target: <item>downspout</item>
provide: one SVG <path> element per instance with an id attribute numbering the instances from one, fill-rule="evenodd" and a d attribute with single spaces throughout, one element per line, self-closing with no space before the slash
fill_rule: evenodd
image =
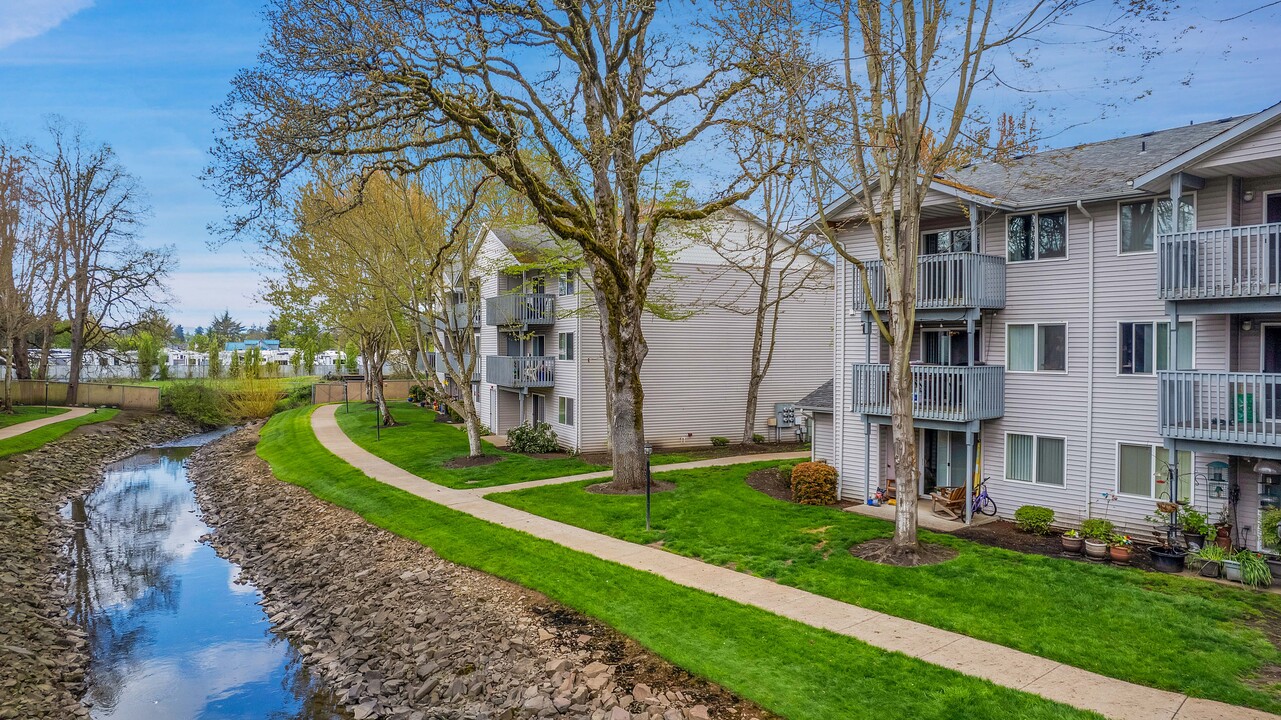
<path id="1" fill-rule="evenodd" d="M 1082 201 L 1078 199 L 1075 206 L 1088 220 L 1089 251 L 1088 257 L 1087 314 L 1088 339 L 1087 344 L 1088 359 L 1087 364 L 1087 397 L 1085 499 L 1085 517 L 1090 517 L 1091 513 L 1092 490 L 1091 484 L 1093 453 L 1094 396 L 1095 330 L 1094 326 L 1095 316 L 1095 217 L 1086 210 Z"/>

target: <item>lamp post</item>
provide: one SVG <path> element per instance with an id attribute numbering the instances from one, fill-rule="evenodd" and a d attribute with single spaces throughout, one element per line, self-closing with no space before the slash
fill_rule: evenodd
<path id="1" fill-rule="evenodd" d="M 349 414 L 348 389 L 347 381 L 345 379 L 342 381 L 344 392 L 344 414 Z"/>
<path id="2" fill-rule="evenodd" d="M 646 498 L 645 527 L 646 531 L 650 531 L 651 509 L 651 477 L 650 458 L 652 451 L 652 445 L 647 442 L 644 446 L 646 461 Z"/>

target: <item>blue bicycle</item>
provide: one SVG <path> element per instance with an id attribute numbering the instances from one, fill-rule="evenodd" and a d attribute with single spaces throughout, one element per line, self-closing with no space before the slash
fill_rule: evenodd
<path id="1" fill-rule="evenodd" d="M 978 487 L 973 497 L 972 506 L 972 514 L 980 514 L 994 517 L 997 513 L 997 507 L 995 502 L 990 496 L 987 491 L 987 483 L 990 478 L 984 478 Z"/>

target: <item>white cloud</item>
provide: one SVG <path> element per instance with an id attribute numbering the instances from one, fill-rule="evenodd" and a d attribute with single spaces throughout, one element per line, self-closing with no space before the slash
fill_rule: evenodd
<path id="1" fill-rule="evenodd" d="M 41 35 L 56 27 L 68 18 L 93 4 L 94 0 L 0 0 L 0 49 L 17 41 Z"/>

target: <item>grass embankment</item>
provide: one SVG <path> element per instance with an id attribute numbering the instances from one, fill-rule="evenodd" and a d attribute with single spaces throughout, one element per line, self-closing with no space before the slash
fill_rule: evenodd
<path id="1" fill-rule="evenodd" d="M 301 486 L 322 499 L 353 510 L 372 523 L 430 547 L 443 558 L 519 583 L 619 629 L 665 658 L 793 720 L 979 718 L 1098 718 L 1030 694 L 1011 690 L 751 608 L 468 516 L 370 479 L 329 452 L 316 439 L 309 425 L 311 407 L 278 414 L 264 427 L 257 451 L 280 479 Z"/>
<path id="2" fill-rule="evenodd" d="M 215 385 L 235 383 L 235 379 L 227 378 L 195 378 L 171 377 L 164 380 L 121 380 L 113 381 L 119 384 L 137 386 L 158 387 L 163 390 L 176 384 L 196 382 L 206 383 Z M 259 380 L 279 385 L 280 391 L 285 391 L 301 385 L 313 385 L 320 381 L 319 376 L 275 377 L 264 376 Z"/>
<path id="3" fill-rule="evenodd" d="M 539 458 L 505 451 L 483 442 L 483 454 L 501 458 L 498 462 L 477 467 L 457 468 L 443 467 L 445 462 L 468 457 L 468 443 L 466 433 L 458 427 L 434 422 L 435 413 L 404 402 L 390 403 L 392 415 L 400 425 L 375 432 L 373 406 L 362 403 L 349 405 L 350 413 L 339 407 L 336 418 L 340 427 L 356 444 L 375 455 L 431 482 L 454 488 L 487 487 L 606 470 L 605 466 L 589 464 L 577 457 Z"/>
<path id="4" fill-rule="evenodd" d="M 96 412 L 46 425 L 31 431 L 0 441 L 0 458 L 31 451 L 68 433 L 80 426 L 111 420 L 117 413 L 117 409 L 98 409 Z M 32 417 L 27 420 L 37 419 Z"/>
<path id="5" fill-rule="evenodd" d="M 643 497 L 590 494 L 581 483 L 490 495 L 490 499 L 543 516 L 637 543 L 661 542 L 667 550 L 767 578 L 836 599 L 975 637 L 1128 681 L 1275 712 L 1281 711 L 1281 690 L 1251 680 L 1264 667 L 1281 663 L 1281 655 L 1257 625 L 1266 617 L 1281 617 L 1281 597 L 1188 579 L 1008 551 L 923 531 L 922 538 L 956 548 L 959 557 L 938 565 L 909 569 L 883 566 L 854 558 L 847 549 L 866 540 L 892 535 L 891 523 L 831 508 L 802 506 L 775 500 L 745 485 L 746 474 L 769 463 L 663 473 L 662 478 L 676 483 L 675 490 L 653 496 L 652 533 L 644 530 Z"/>
<path id="6" fill-rule="evenodd" d="M 67 412 L 69 408 L 49 406 L 46 410 L 45 406 L 22 406 L 14 405 L 12 414 L 0 413 L 0 429 L 16 424 L 55 416 Z"/>

